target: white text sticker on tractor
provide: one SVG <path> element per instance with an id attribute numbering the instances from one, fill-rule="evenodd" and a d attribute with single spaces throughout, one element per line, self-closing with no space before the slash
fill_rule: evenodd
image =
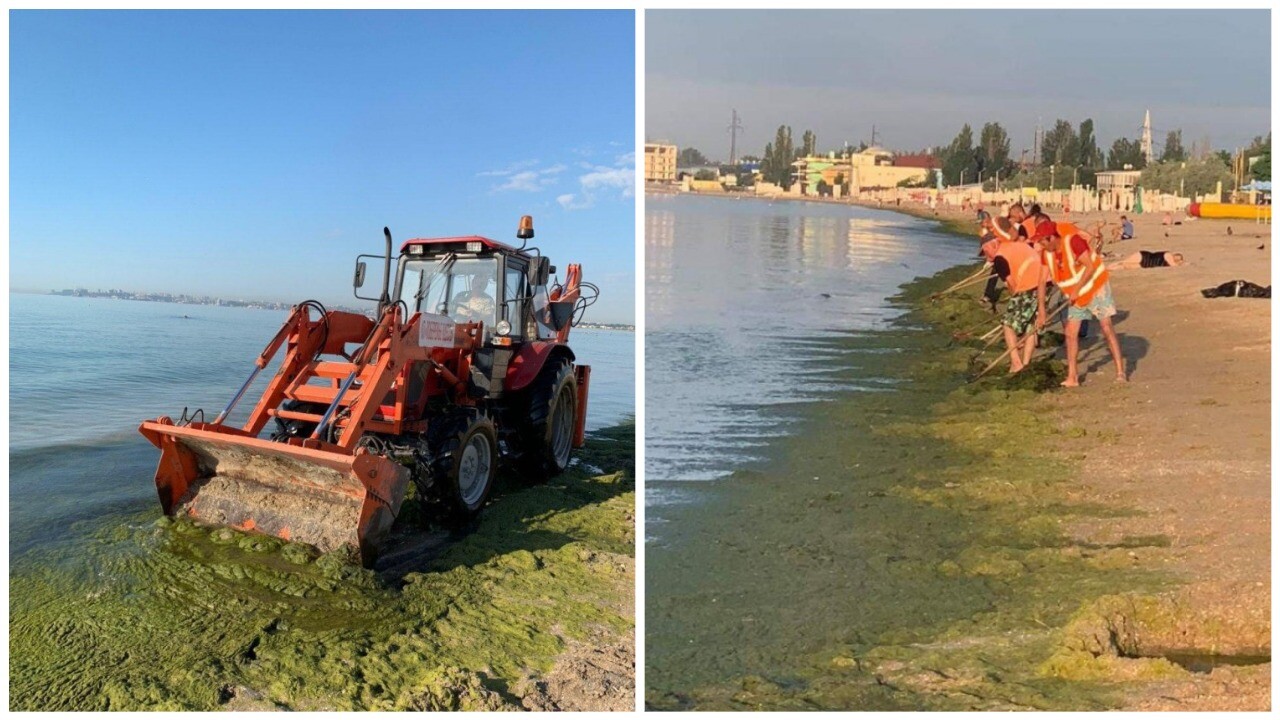
<path id="1" fill-rule="evenodd" d="M 446 317 L 422 312 L 419 316 L 419 332 L 418 343 L 420 347 L 455 347 L 456 325 L 454 321 Z"/>

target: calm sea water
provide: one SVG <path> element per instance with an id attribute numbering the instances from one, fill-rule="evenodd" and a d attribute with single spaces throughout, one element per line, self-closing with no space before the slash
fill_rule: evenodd
<path id="1" fill-rule="evenodd" d="M 136 432 L 139 422 L 165 414 L 178 419 L 184 406 L 203 409 L 211 420 L 227 403 L 251 370 L 253 360 L 283 323 L 287 312 L 39 295 L 10 294 L 10 535 L 11 559 L 38 542 L 75 542 L 65 530 L 74 521 L 155 504 L 158 513 L 153 477 L 158 452 Z M 588 429 L 612 426 L 634 412 L 634 334 L 626 332 L 581 329 L 573 331 L 572 344 L 580 362 L 593 365 Z M 231 419 L 242 423 L 257 396 L 251 389 Z M 264 385 L 274 366 L 263 372 L 256 389 Z"/>
<path id="2" fill-rule="evenodd" d="M 886 390 L 885 380 L 874 378 L 849 379 L 834 343 L 823 341 L 851 331 L 874 330 L 900 314 L 886 302 L 903 283 L 973 258 L 975 244 L 938 231 L 935 223 L 892 212 L 828 204 L 651 195 L 646 201 L 646 501 L 650 508 L 681 500 L 688 482 L 722 477 L 761 458 L 771 440 L 787 433 L 805 403 L 823 401 L 844 390 Z"/>

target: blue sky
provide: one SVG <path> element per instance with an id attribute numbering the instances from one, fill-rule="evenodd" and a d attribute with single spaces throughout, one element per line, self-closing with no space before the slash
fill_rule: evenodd
<path id="1" fill-rule="evenodd" d="M 534 215 L 538 246 L 560 267 L 576 261 L 603 292 L 589 319 L 626 323 L 634 319 L 634 33 L 632 12 L 612 12 L 13 12 L 10 17 L 11 287 L 22 291 L 82 287 L 198 293 L 295 302 L 309 297 L 354 305 L 349 284 L 355 254 L 382 251 L 381 228 L 389 224 L 397 241 L 418 236 L 480 234 L 511 243 L 521 213 Z"/>
<path id="2" fill-rule="evenodd" d="M 1270 13 L 1266 10 L 1157 10 L 1010 10 L 650 11 L 646 13 L 645 136 L 697 147 L 711 158 L 728 158 L 730 111 L 736 107 L 747 130 L 738 139 L 739 152 L 761 154 L 780 124 L 790 124 L 797 139 L 805 129 L 815 130 L 821 150 L 870 140 L 874 123 L 878 142 L 896 150 L 949 144 L 966 121 L 977 131 L 985 121 L 999 121 L 1010 133 L 1014 157 L 1032 144 L 1037 121 L 1048 130 L 1059 117 L 1077 124 L 1091 117 L 1104 149 L 1119 137 L 1138 138 L 1145 110 L 1150 109 L 1157 152 L 1169 131 L 1182 129 L 1185 148 L 1207 136 L 1213 149 L 1232 149 L 1270 131 Z"/>

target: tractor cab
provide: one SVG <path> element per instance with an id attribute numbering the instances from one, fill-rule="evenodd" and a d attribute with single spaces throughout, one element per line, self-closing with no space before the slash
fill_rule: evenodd
<path id="1" fill-rule="evenodd" d="M 575 303 L 548 286 L 554 269 L 546 257 L 479 236 L 418 238 L 405 242 L 396 261 L 396 275 L 389 302 L 404 304 L 407 317 L 422 313 L 448 318 L 456 323 L 481 323 L 484 345 L 509 346 L 528 341 L 556 341 L 572 319 Z M 356 298 L 370 300 L 379 299 L 359 295 L 365 272 L 365 263 L 360 259 L 356 271 Z M 526 231 L 532 237 L 531 225 Z"/>

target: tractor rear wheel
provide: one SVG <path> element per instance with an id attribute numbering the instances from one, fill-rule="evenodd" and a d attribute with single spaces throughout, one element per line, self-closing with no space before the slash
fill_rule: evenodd
<path id="1" fill-rule="evenodd" d="M 542 482 L 563 472 L 569 464 L 577 413 L 578 387 L 572 364 L 566 357 L 548 362 L 542 369 L 529 390 L 527 411 L 519 428 L 519 441 L 521 448 L 519 463 L 521 470 L 530 482 Z"/>
<path id="2" fill-rule="evenodd" d="M 493 487 L 498 461 L 498 447 L 496 431 L 493 422 L 484 414 L 472 411 L 462 416 L 443 433 L 434 449 L 434 483 L 441 499 L 454 520 L 468 521 L 483 507 Z"/>

